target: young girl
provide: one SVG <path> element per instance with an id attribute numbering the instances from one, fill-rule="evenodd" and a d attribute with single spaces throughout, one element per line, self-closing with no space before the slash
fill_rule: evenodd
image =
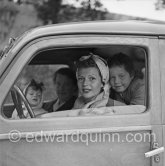
<path id="1" fill-rule="evenodd" d="M 38 116 L 42 114 L 47 113 L 42 107 L 43 103 L 43 91 L 44 87 L 43 83 L 37 83 L 33 78 L 30 82 L 25 88 L 23 92 L 27 100 L 32 108 L 32 111 L 33 109 L 35 115 Z M 30 116 L 24 104 L 22 104 L 23 112 L 25 118 L 30 118 Z M 12 115 L 12 119 L 19 119 L 19 117 L 17 111 L 18 110 L 14 110 L 13 114 Z"/>
<path id="2" fill-rule="evenodd" d="M 125 54 L 121 53 L 115 55 L 110 59 L 109 63 L 110 77 L 110 86 L 111 84 L 110 97 L 113 99 L 119 101 L 125 104 L 126 105 L 145 105 L 145 88 L 144 79 L 141 79 L 136 76 L 134 68 L 133 63 L 130 57 Z"/>

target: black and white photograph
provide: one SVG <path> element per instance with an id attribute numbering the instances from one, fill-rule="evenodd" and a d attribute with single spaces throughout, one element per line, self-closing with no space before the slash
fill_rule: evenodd
<path id="1" fill-rule="evenodd" d="M 0 0 L 0 166 L 165 166 L 165 41 L 165 0 Z"/>

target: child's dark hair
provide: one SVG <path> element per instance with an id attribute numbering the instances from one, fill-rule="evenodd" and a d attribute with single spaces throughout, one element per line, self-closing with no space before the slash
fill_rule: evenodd
<path id="1" fill-rule="evenodd" d="M 123 53 L 117 53 L 119 54 L 115 54 L 112 58 L 111 57 L 108 61 L 109 68 L 117 66 L 124 66 L 125 70 L 131 75 L 129 76 L 134 76 L 135 74 L 134 66 L 133 64 L 133 60 L 127 55 Z"/>
<path id="2" fill-rule="evenodd" d="M 39 82 L 36 82 L 33 78 L 29 84 L 28 84 L 27 88 L 26 88 L 24 93 L 26 94 L 29 87 L 32 87 L 32 89 L 38 91 L 36 90 L 40 90 L 42 92 L 44 90 L 44 86 L 43 82 L 37 83 Z"/>
<path id="3" fill-rule="evenodd" d="M 61 68 L 54 73 L 53 80 L 55 84 L 58 73 L 59 74 L 66 76 L 70 79 L 72 80 L 76 87 L 77 85 L 77 81 L 75 72 L 69 68 L 68 68 L 64 67 L 66 68 Z"/>

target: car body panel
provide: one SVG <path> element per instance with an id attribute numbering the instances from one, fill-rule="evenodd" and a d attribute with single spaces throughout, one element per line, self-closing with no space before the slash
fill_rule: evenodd
<path id="1" fill-rule="evenodd" d="M 30 139 L 30 133 L 29 136 L 29 143 L 23 139 L 19 142 L 19 146 L 17 143 L 9 143 L 8 149 L 5 148 L 7 143 L 6 140 L 1 144 L 4 150 L 2 157 L 8 156 L 7 163 L 8 161 L 8 165 L 14 165 L 12 166 L 21 165 L 30 165 L 28 164 L 37 165 L 42 165 L 40 166 L 48 165 L 52 166 L 55 164 L 60 166 L 65 165 L 76 165 L 74 166 L 81 165 L 79 166 L 88 165 L 114 165 L 130 165 L 130 163 L 135 163 L 140 166 L 143 165 L 150 165 L 150 159 L 144 159 L 144 153 L 148 150 L 149 152 L 150 142 L 145 141 L 140 143 L 134 142 L 129 142 L 124 142 L 126 134 L 129 132 L 108 133 L 112 136 L 106 138 L 108 131 L 105 136 L 97 131 L 97 132 L 92 134 L 90 133 L 82 133 L 77 135 L 75 134 L 70 136 L 66 135 L 62 135 L 58 134 L 56 138 L 52 137 L 56 141 L 50 142 L 52 141 L 43 141 L 44 139 L 43 137 L 36 139 L 38 142 L 37 144 L 34 139 Z M 117 142 L 119 141 L 117 133 L 120 133 L 120 138 L 123 142 Z M 144 133 L 146 134 L 150 131 L 141 132 L 140 130 L 139 133 Z M 82 139 L 80 141 L 78 135 Z M 40 162 L 37 162 L 39 158 Z M 88 140 L 90 136 L 90 141 Z"/>
<path id="2" fill-rule="evenodd" d="M 164 166 L 163 154 L 160 155 L 160 162 L 156 163 L 154 158 L 145 158 L 144 154 L 152 149 L 152 145 L 155 140 L 160 146 L 164 146 L 164 137 L 163 133 L 164 129 L 162 125 L 162 111 L 161 107 L 163 107 L 161 95 L 161 81 L 159 51 L 159 40 L 158 35 L 163 33 L 164 28 L 161 24 L 160 26 L 154 24 L 150 31 L 141 27 L 138 32 L 129 29 L 131 23 L 112 23 L 112 27 L 114 30 L 107 30 L 111 25 L 111 23 L 106 22 L 102 24 L 98 23 L 86 23 L 81 25 L 77 24 L 73 25 L 49 26 L 33 30 L 20 38 L 6 56 L 2 59 L 4 63 L 0 66 L 1 71 L 0 84 L 0 92 L 1 96 L 0 101 L 1 110 L 4 101 L 20 72 L 24 67 L 35 55 L 39 51 L 53 47 L 58 48 L 88 46 L 125 45 L 138 46 L 145 48 L 148 52 L 147 57 L 147 86 L 147 110 L 142 113 L 121 114 L 117 115 L 105 116 L 75 117 L 46 118 L 40 119 L 30 119 L 10 120 L 0 116 L 0 165 L 16 166 L 23 165 L 51 165 L 56 165 L 60 166 L 65 165 L 96 165 L 127 166 L 134 165 L 139 166 L 143 165 Z M 96 138 L 100 139 L 104 134 L 117 135 L 114 140 L 96 141 Z M 139 135 L 145 135 L 156 134 L 156 139 L 150 139 L 139 141 Z M 11 141 L 11 136 L 15 136 L 14 139 L 18 136 L 19 140 Z M 137 141 L 131 139 L 133 136 L 137 136 Z M 46 138 L 51 136 L 52 140 L 47 141 Z M 124 29 L 121 33 L 122 25 L 128 25 L 122 28 Z M 128 135 L 130 139 L 125 141 Z M 157 34 L 155 29 L 159 28 Z M 78 142 L 77 138 L 82 138 Z M 139 25 L 137 22 L 134 26 Z M 132 107 L 132 112 L 135 110 Z M 91 135 L 92 140 L 89 139 Z M 119 136 L 120 141 L 117 140 Z M 13 133 L 17 135 L 12 135 Z"/>
<path id="3" fill-rule="evenodd" d="M 164 65 L 165 61 L 164 51 L 165 43 L 165 39 L 161 39 L 160 41 L 159 39 L 159 49 L 160 47 L 159 51 L 160 50 L 159 54 L 161 59 L 160 61 L 161 75 L 161 88 L 162 102 L 162 109 L 163 110 L 165 109 L 164 96 L 165 98 L 165 89 L 164 91 L 165 87 L 165 69 Z M 165 123 L 165 112 L 163 111 L 162 111 L 162 121 L 164 125 Z"/>
<path id="4" fill-rule="evenodd" d="M 117 35 L 118 34 L 120 35 L 125 34 L 129 35 L 152 36 L 164 36 L 165 34 L 165 29 L 164 24 L 160 24 L 152 23 L 137 21 L 95 21 L 91 22 L 85 22 L 81 23 L 77 22 L 76 23 L 68 24 L 62 23 L 64 24 L 49 25 L 37 28 L 35 28 L 24 34 L 20 39 L 26 43 L 31 40 L 44 36 L 62 35 L 81 34 L 113 34 Z"/>
<path id="5" fill-rule="evenodd" d="M 163 147 L 165 147 L 165 110 L 164 112 L 165 108 L 164 98 L 165 96 L 165 69 L 164 65 L 165 61 L 164 51 L 165 45 L 165 40 L 164 38 L 160 40 L 159 41 L 159 49 L 160 53 L 159 51 L 160 59 L 161 59 L 160 62 L 161 78 L 161 89 L 162 101 L 161 99 L 162 107 L 162 116 L 163 132 Z M 163 165 L 165 162 L 165 152 L 163 155 Z"/>
<path id="6" fill-rule="evenodd" d="M 163 138 L 165 137 L 165 125 L 163 125 Z M 161 165 L 164 165 L 165 161 L 165 152 L 163 155 L 163 164 Z M 163 146 L 164 148 L 165 146 L 165 139 L 163 139 Z"/>

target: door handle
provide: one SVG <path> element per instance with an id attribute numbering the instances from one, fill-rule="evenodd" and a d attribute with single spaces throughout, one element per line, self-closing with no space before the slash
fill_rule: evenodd
<path id="1" fill-rule="evenodd" d="M 146 158 L 154 156 L 159 154 L 163 152 L 164 152 L 164 147 L 160 147 L 160 148 L 155 149 L 145 153 L 145 156 Z"/>

